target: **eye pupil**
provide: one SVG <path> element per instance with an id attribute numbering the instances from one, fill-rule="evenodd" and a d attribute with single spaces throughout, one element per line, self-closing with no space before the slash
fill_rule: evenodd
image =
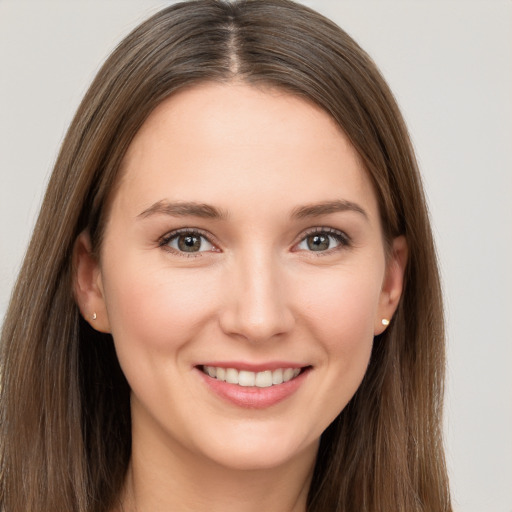
<path id="1" fill-rule="evenodd" d="M 197 236 L 188 234 L 179 236 L 178 241 L 178 246 L 181 251 L 188 252 L 195 252 L 199 250 L 201 246 L 201 238 Z"/>
<path id="2" fill-rule="evenodd" d="M 318 251 L 327 250 L 329 247 L 329 237 L 323 234 L 314 234 L 316 235 L 311 235 L 307 237 L 307 244 L 309 249 L 313 251 Z"/>

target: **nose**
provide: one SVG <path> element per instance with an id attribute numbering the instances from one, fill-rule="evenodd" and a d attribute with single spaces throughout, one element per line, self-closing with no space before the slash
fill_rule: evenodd
<path id="1" fill-rule="evenodd" d="M 253 254 L 246 257 L 241 257 L 235 264 L 229 275 L 229 280 L 223 293 L 226 299 L 219 318 L 221 328 L 226 334 L 238 336 L 252 342 L 259 343 L 280 337 L 290 332 L 295 324 L 295 319 L 290 304 L 290 299 L 285 282 L 284 274 L 278 262 L 271 255 Z"/>

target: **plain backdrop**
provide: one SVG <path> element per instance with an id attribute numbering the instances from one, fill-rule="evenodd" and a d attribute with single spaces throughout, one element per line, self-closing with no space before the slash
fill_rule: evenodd
<path id="1" fill-rule="evenodd" d="M 446 445 L 455 509 L 462 512 L 512 512 L 512 79 L 512 2 L 495 0 L 419 0 L 397 1 L 312 0 L 303 2 L 334 19 L 370 53 L 386 76 L 401 106 L 409 126 L 424 177 L 441 262 L 448 326 L 448 379 L 446 403 Z M 142 0 L 31 0 L 0 0 L 0 319 L 4 315 L 15 276 L 20 265 L 58 148 L 76 107 L 102 61 L 119 40 L 140 21 L 169 2 Z"/>

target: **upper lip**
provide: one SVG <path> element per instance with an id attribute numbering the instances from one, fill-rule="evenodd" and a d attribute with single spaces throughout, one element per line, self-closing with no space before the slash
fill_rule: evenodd
<path id="1" fill-rule="evenodd" d="M 273 370 L 290 368 L 294 369 L 298 368 L 301 369 L 310 365 L 288 361 L 271 361 L 259 363 L 252 363 L 240 361 L 209 361 L 196 365 L 200 367 L 205 366 L 227 368 L 231 368 L 239 370 L 251 371 L 256 373 L 268 370 L 274 371 Z"/>

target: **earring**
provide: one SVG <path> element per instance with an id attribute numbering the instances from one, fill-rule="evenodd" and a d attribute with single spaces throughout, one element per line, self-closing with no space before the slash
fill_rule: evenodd
<path id="1" fill-rule="evenodd" d="M 390 322 L 389 319 L 383 318 L 381 321 L 382 325 L 387 327 L 388 326 Z"/>
<path id="2" fill-rule="evenodd" d="M 97 319 L 97 315 L 96 312 L 93 312 L 92 316 L 92 320 L 96 320 Z"/>

